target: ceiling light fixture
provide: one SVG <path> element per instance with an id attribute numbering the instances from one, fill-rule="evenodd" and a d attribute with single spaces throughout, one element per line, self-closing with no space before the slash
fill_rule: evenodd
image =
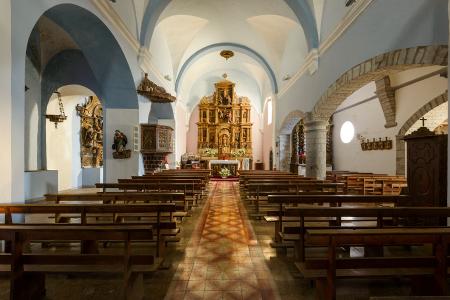
<path id="1" fill-rule="evenodd" d="M 224 57 L 227 60 L 232 57 L 234 56 L 234 52 L 230 50 L 223 50 L 220 52 L 220 56 Z"/>

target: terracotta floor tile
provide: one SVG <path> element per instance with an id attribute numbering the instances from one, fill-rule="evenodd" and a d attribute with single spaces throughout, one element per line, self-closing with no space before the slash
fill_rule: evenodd
<path id="1" fill-rule="evenodd" d="M 206 210 L 202 214 L 204 220 L 199 220 L 200 224 L 204 224 L 203 228 L 194 231 L 184 261 L 178 267 L 171 286 L 172 291 L 171 295 L 177 295 L 186 299 L 261 299 L 265 295 L 275 295 L 272 288 L 270 274 L 266 265 L 266 261 L 263 253 L 254 239 L 248 240 L 248 232 L 252 232 L 248 222 L 242 219 L 246 212 L 240 212 L 243 208 L 240 202 L 237 183 L 229 182 L 216 182 L 211 185 L 211 195 L 205 204 Z M 186 294 L 180 293 L 185 290 Z"/>
<path id="2" fill-rule="evenodd" d="M 223 299 L 222 292 L 220 291 L 205 291 L 204 294 L 204 299 L 207 300 L 221 300 Z"/>
<path id="3" fill-rule="evenodd" d="M 201 279 L 203 280 L 189 280 L 187 286 L 187 290 L 190 291 L 204 291 L 205 285 L 205 280 Z"/>
<path id="4" fill-rule="evenodd" d="M 187 292 L 184 297 L 185 300 L 200 300 L 204 299 L 204 291 L 193 291 L 191 292 Z"/>

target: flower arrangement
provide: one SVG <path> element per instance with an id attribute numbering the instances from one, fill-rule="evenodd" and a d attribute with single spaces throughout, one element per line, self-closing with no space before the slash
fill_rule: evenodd
<path id="1" fill-rule="evenodd" d="M 233 150 L 231 153 L 232 156 L 235 157 L 244 157 L 246 154 L 246 149 L 244 148 L 239 148 L 241 149 Z"/>
<path id="2" fill-rule="evenodd" d="M 217 155 L 218 154 L 218 150 L 217 149 L 209 148 L 205 148 L 204 151 L 203 151 L 206 156 L 208 156 L 212 157 Z"/>
<path id="3" fill-rule="evenodd" d="M 219 172 L 220 176 L 223 178 L 225 178 L 231 175 L 231 174 L 230 170 L 224 167 L 225 168 L 222 168 Z"/>

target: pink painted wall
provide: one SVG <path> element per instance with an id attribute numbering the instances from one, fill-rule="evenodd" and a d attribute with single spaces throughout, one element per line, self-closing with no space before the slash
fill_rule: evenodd
<path id="1" fill-rule="evenodd" d="M 198 134 L 197 131 L 197 124 L 196 124 L 199 120 L 199 110 L 197 105 L 192 112 L 189 119 L 189 128 L 186 134 L 186 148 L 188 153 L 197 153 Z"/>

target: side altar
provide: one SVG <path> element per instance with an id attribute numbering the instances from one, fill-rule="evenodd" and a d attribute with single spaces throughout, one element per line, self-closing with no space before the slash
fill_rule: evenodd
<path id="1" fill-rule="evenodd" d="M 210 160 L 216 159 L 226 161 L 230 159 L 240 161 L 246 158 L 251 160 L 252 156 L 252 139 L 251 106 L 249 99 L 246 97 L 237 97 L 235 90 L 235 84 L 227 79 L 227 75 L 224 73 L 224 79 L 215 84 L 215 91 L 213 95 L 203 97 L 200 102 L 199 107 L 198 138 L 198 152 L 202 159 L 206 157 Z"/>

